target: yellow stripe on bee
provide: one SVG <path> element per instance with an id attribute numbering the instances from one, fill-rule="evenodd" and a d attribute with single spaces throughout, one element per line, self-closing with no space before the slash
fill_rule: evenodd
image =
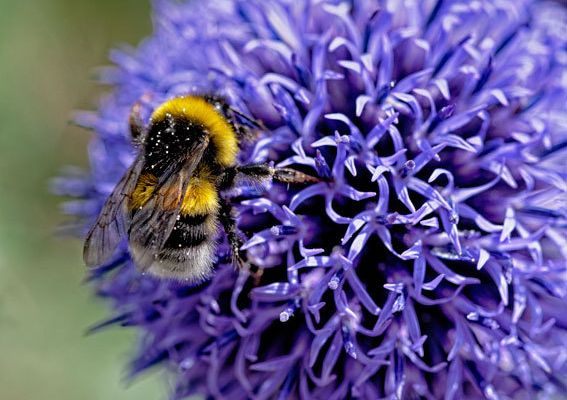
<path id="1" fill-rule="evenodd" d="M 151 121 L 159 121 L 165 119 L 168 114 L 174 117 L 181 117 L 195 122 L 201 125 L 209 132 L 211 139 L 217 150 L 217 160 L 221 165 L 226 167 L 231 166 L 235 163 L 238 150 L 238 142 L 237 137 L 233 129 L 224 116 L 202 97 L 196 96 L 185 96 L 171 99 L 165 102 L 154 111 L 151 117 Z"/>
<path id="2" fill-rule="evenodd" d="M 187 189 L 186 194 L 181 207 L 181 215 L 202 215 L 217 212 L 219 207 L 219 200 L 218 193 L 214 184 L 207 179 L 195 178 L 191 180 L 191 181 Z"/>
<path id="3" fill-rule="evenodd" d="M 208 179 L 208 175 L 190 177 L 192 178 L 187 188 L 184 199 L 181 206 L 180 212 L 182 216 L 193 215 L 203 215 L 217 212 L 219 207 L 219 196 L 214 183 Z M 129 207 L 132 210 L 138 209 L 144 206 L 153 195 L 158 179 L 149 173 L 141 175 L 135 188 L 131 196 Z M 172 197 L 176 195 L 172 190 L 170 196 L 168 193 L 167 188 L 165 188 L 166 197 Z"/>

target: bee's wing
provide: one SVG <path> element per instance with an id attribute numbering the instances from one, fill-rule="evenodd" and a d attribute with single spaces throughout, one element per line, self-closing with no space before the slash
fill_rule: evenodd
<path id="1" fill-rule="evenodd" d="M 86 236 L 83 253 L 83 257 L 86 265 L 90 267 L 98 266 L 108 260 L 112 255 L 126 231 L 125 227 L 128 223 L 125 203 L 131 193 L 134 189 L 143 166 L 143 155 L 140 153 L 134 162 L 122 177 L 105 203 L 94 225 Z"/>
<path id="2" fill-rule="evenodd" d="M 208 137 L 200 141 L 195 141 L 194 145 L 186 152 L 186 157 L 176 162 L 177 167 L 171 167 L 162 177 L 150 199 L 143 205 L 141 209 L 136 211 L 132 219 L 129 231 L 129 241 L 137 247 L 134 256 L 137 266 L 143 271 L 149 269 L 154 261 L 156 255 L 160 252 L 171 233 L 178 218 L 187 188 L 194 171 L 201 159 L 208 144 Z"/>

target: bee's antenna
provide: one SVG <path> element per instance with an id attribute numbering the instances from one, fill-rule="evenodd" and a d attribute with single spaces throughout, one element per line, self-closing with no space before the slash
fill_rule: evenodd
<path id="1" fill-rule="evenodd" d="M 251 117 L 241 112 L 230 106 L 229 107 L 230 111 L 233 113 L 246 121 L 251 125 L 261 130 L 268 130 L 265 126 L 261 121 L 254 119 Z"/>
<path id="2" fill-rule="evenodd" d="M 143 103 L 147 103 L 151 98 L 150 94 L 146 93 L 137 100 L 132 107 L 130 113 L 129 118 L 129 122 L 130 132 L 132 140 L 135 145 L 140 145 L 144 142 L 147 132 L 147 130 L 141 115 L 141 111 Z"/>

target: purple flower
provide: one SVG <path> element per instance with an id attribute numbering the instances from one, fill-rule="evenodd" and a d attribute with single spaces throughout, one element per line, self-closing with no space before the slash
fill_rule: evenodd
<path id="1" fill-rule="evenodd" d="M 343 0 L 220 0 L 208 2 L 156 2 L 154 34 L 137 48 L 111 53 L 116 67 L 103 72 L 103 81 L 116 88 L 95 113 L 79 114 L 77 121 L 98 133 L 90 146 L 91 172 L 88 178 L 76 176 L 58 180 L 58 191 L 85 199 L 68 205 L 68 211 L 83 217 L 87 228 L 122 173 L 134 159 L 127 128 L 130 107 L 143 97 L 147 115 L 160 101 L 178 94 L 216 92 L 226 95 L 233 107 L 262 121 L 268 129 L 241 151 L 241 163 L 271 161 L 277 165 L 295 167 L 324 178 L 304 188 L 274 184 L 267 190 L 243 185 L 236 189 L 239 228 L 249 237 L 243 248 L 249 260 L 266 271 L 259 282 L 231 265 L 222 232 L 215 277 L 194 287 L 140 275 L 124 249 L 121 256 L 91 274 L 98 294 L 111 300 L 116 314 L 101 326 L 112 323 L 138 327 L 143 336 L 131 368 L 133 375 L 159 363 L 176 374 L 174 399 L 200 393 L 214 398 L 413 399 L 527 399 L 552 397 L 567 391 L 567 215 L 565 153 L 567 134 L 565 103 L 567 96 L 567 12 L 556 3 L 522 0 L 477 1 Z"/>

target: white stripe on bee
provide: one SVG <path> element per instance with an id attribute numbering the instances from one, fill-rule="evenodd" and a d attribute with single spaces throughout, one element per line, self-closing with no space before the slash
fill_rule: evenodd
<path id="1" fill-rule="evenodd" d="M 165 249 L 155 256 L 156 260 L 145 272 L 155 276 L 174 279 L 183 280 L 192 283 L 198 283 L 210 277 L 213 272 L 214 255 L 216 244 L 214 240 L 207 240 L 196 246 L 187 248 Z M 140 246 L 131 242 L 129 246 L 134 262 L 142 252 Z"/>

